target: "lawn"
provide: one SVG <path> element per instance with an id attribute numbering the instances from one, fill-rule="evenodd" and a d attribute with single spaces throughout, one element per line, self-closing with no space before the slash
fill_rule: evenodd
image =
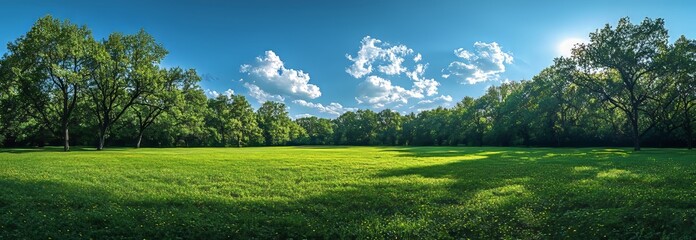
<path id="1" fill-rule="evenodd" d="M 109 149 L 102 151 L 81 148 L 68 153 L 53 149 L 0 149 L 0 239 L 41 238 L 126 238 L 130 239 L 177 238 L 284 238 L 437 238 L 522 238 L 526 239 L 651 238 L 691 239 L 696 236 L 696 151 L 673 149 L 649 149 L 634 153 L 627 149 L 470 148 L 464 147 L 265 147 L 261 148 L 240 148 Z"/>

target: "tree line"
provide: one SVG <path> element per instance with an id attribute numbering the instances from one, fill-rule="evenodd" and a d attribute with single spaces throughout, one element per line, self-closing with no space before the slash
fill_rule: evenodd
<path id="1" fill-rule="evenodd" d="M 561 57 L 530 80 L 506 82 L 490 88 L 479 98 L 466 97 L 451 108 L 440 107 L 415 113 L 403 114 L 388 109 L 377 112 L 367 109 L 346 112 L 335 119 L 308 117 L 291 120 L 284 103 L 268 101 L 255 111 L 243 95 L 223 95 L 209 99 L 199 85 L 201 78 L 194 69 L 166 68 L 159 64 L 169 52 L 144 30 L 131 34 L 113 33 L 103 40 L 95 40 L 87 27 L 47 16 L 38 20 L 26 34 L 8 44 L 8 51 L 0 60 L 0 143 L 4 146 L 29 146 L 62 145 L 67 152 L 71 145 L 92 145 L 102 150 L 105 146 L 208 146 L 345 145 L 485 146 L 632 146 L 637 151 L 644 145 L 663 147 L 693 147 L 696 110 L 696 41 L 682 36 L 671 44 L 662 19 L 646 19 L 635 25 L 623 17 L 614 28 L 608 24 L 590 34 L 590 42 L 576 45 L 570 57 Z"/>

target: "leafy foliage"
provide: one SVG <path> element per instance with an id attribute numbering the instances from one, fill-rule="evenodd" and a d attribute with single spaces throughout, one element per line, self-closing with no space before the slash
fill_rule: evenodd
<path id="1" fill-rule="evenodd" d="M 3 146 L 38 146 L 62 144 L 67 151 L 69 144 L 105 146 L 216 146 L 335 145 L 536 146 L 631 146 L 638 151 L 643 145 L 692 148 L 696 133 L 696 42 L 683 36 L 670 45 L 663 19 L 646 19 L 636 24 L 623 17 L 616 26 L 607 25 L 590 34 L 590 43 L 575 45 L 572 56 L 555 59 L 554 63 L 529 80 L 512 81 L 489 87 L 479 98 L 466 97 L 451 108 L 439 107 L 414 113 L 401 113 L 388 109 L 377 112 L 367 109 L 346 112 L 334 119 L 311 117 L 292 120 L 283 102 L 266 102 L 256 111 L 242 95 L 223 95 L 208 100 L 199 85 L 201 79 L 194 69 L 164 68 L 159 64 L 168 52 L 153 37 L 143 30 L 131 35 L 116 33 L 101 41 L 93 40 L 89 29 L 47 16 L 39 20 L 26 35 L 9 44 L 7 53 L 0 61 L 0 119 L 0 139 Z"/>

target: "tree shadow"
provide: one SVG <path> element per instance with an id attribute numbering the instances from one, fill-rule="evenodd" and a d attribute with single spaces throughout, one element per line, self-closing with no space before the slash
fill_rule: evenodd
<path id="1" fill-rule="evenodd" d="M 478 238 L 535 238 L 542 236 L 553 238 L 616 238 L 668 236 L 682 238 L 696 233 L 696 197 L 689 193 L 695 190 L 693 183 L 696 179 L 696 162 L 686 157 L 656 160 L 663 153 L 672 153 L 672 151 L 652 150 L 636 153 L 621 149 L 536 149 L 532 150 L 491 148 L 482 150 L 420 149 L 400 149 L 401 157 L 452 157 L 459 153 L 486 157 L 476 158 L 462 156 L 463 160 L 434 165 L 387 170 L 379 174 L 381 178 L 412 178 L 450 181 L 446 186 L 450 202 L 467 206 L 463 212 L 476 212 L 475 219 L 483 217 L 485 221 L 477 221 L 477 230 L 489 229 L 474 234 Z M 477 206 L 486 209 L 477 212 Z"/>
<path id="2" fill-rule="evenodd" d="M 296 146 L 292 146 L 295 148 L 306 149 L 342 149 L 360 147 L 358 146 L 339 145 L 300 145 Z"/>
<path id="3" fill-rule="evenodd" d="M 66 152 L 63 149 L 63 147 L 53 146 L 47 146 L 45 147 L 18 148 L 0 148 L 0 153 L 11 153 L 15 154 L 32 153 L 42 152 L 47 153 L 51 153 L 53 152 L 58 153 L 81 152 L 94 152 L 99 151 L 95 147 L 77 146 L 71 146 L 70 151 Z M 111 148 L 107 147 L 100 151 L 121 151 L 132 150 L 129 148 L 119 147 L 115 147 Z"/>
<path id="4" fill-rule="evenodd" d="M 0 179 L 0 238 L 16 239 L 29 238 L 166 238 L 253 238 L 276 239 L 299 238 L 404 238 L 417 239 L 484 238 L 688 238 L 696 233 L 696 200 L 693 195 L 696 164 L 683 159 L 662 164 L 650 160 L 629 158 L 617 153 L 594 153 L 584 150 L 536 150 L 526 153 L 520 149 L 493 148 L 484 150 L 450 148 L 414 149 L 407 148 L 391 149 L 385 147 L 384 151 L 395 151 L 404 159 L 429 156 L 468 159 L 467 155 L 486 156 L 477 159 L 445 161 L 441 164 L 387 169 L 366 180 L 349 182 L 301 197 L 245 198 L 234 192 L 200 195 L 169 191 L 129 194 L 118 191 L 120 186 L 49 181 L 30 181 L 18 179 Z M 454 155 L 450 151 L 460 151 L 461 155 Z"/>
<path id="5" fill-rule="evenodd" d="M 261 238 L 265 239 L 312 238 L 347 238 L 409 235 L 397 226 L 390 232 L 373 230 L 370 226 L 379 228 L 390 219 L 400 215 L 406 216 L 417 214 L 419 201 L 415 195 L 403 195 L 404 192 L 415 191 L 423 186 L 396 184 L 356 185 L 346 186 L 348 190 L 336 190 L 292 201 L 284 200 L 237 200 L 233 195 L 222 198 L 177 196 L 173 193 L 162 193 L 166 196 L 128 196 L 90 185 L 48 181 L 29 181 L 14 179 L 0 179 L 0 232 L 0 238 L 15 239 L 64 239 L 68 238 L 121 239 L 196 239 Z"/>

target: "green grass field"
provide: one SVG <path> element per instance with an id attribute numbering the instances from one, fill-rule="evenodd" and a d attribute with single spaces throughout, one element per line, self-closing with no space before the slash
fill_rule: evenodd
<path id="1" fill-rule="evenodd" d="M 669 149 L 648 149 L 635 153 L 625 149 L 467 148 L 444 147 L 270 147 L 258 148 L 109 149 L 101 152 L 85 149 L 65 153 L 55 149 L 0 149 L 0 239 L 39 238 L 126 238 L 130 239 L 175 238 L 295 238 L 476 238 L 562 238 L 657 238 L 690 239 L 696 237 L 696 151 Z"/>

